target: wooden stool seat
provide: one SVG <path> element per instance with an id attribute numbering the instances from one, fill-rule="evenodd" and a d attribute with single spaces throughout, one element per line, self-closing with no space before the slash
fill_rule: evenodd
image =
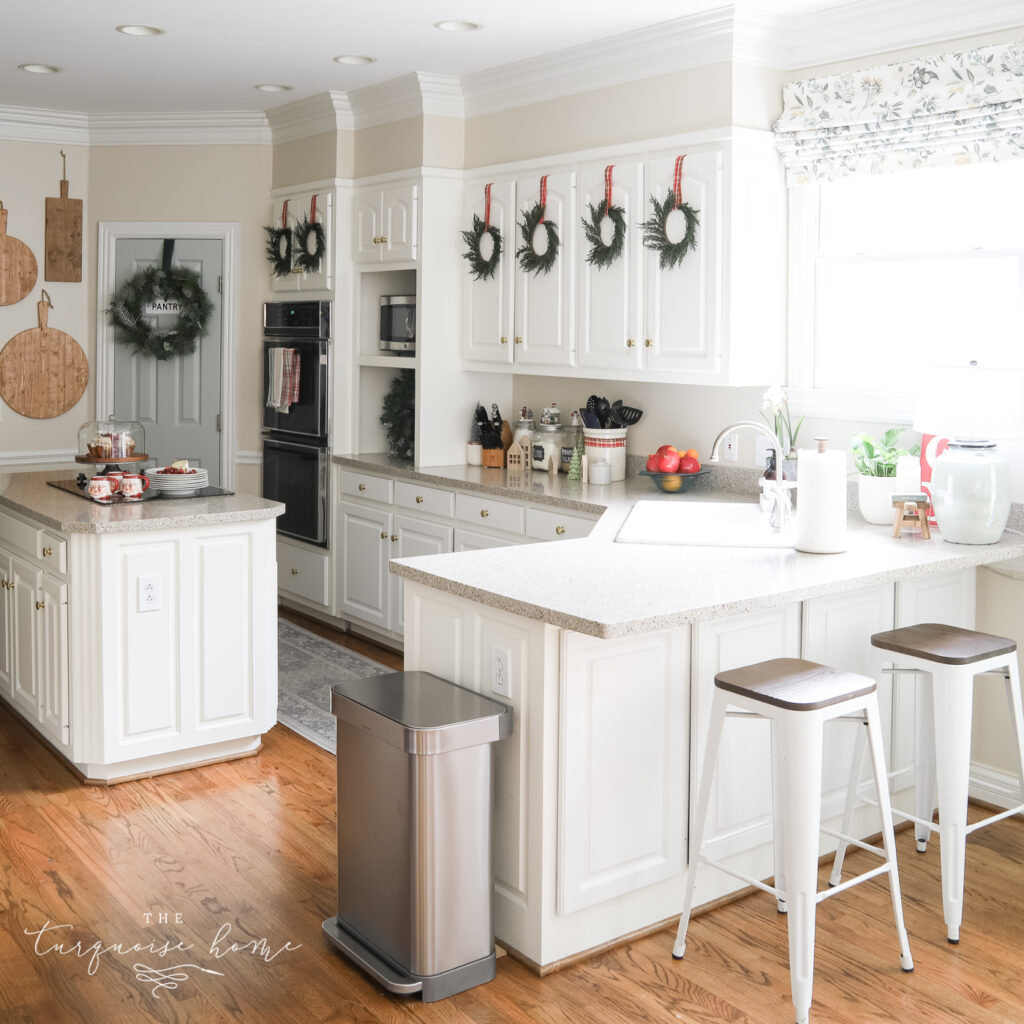
<path id="1" fill-rule="evenodd" d="M 715 685 L 721 689 L 778 707 L 796 711 L 818 710 L 876 691 L 876 683 L 874 679 L 796 658 L 777 658 L 756 664 L 722 672 L 715 676 Z"/>
<path id="2" fill-rule="evenodd" d="M 923 623 L 871 635 L 871 642 L 873 646 L 899 654 L 948 665 L 967 665 L 986 659 L 1015 652 L 1017 646 L 1015 640 L 939 623 Z"/>

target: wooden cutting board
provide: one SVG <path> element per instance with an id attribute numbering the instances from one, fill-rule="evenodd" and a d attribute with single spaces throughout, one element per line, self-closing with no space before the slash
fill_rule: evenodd
<path id="1" fill-rule="evenodd" d="M 69 182 L 66 177 L 66 159 L 63 176 L 60 182 L 60 197 L 46 197 L 45 202 L 45 239 L 44 276 L 46 281 L 65 282 L 80 282 L 82 278 L 82 230 L 83 200 L 68 198 Z M 64 161 L 65 155 L 62 149 L 59 153 Z"/>
<path id="2" fill-rule="evenodd" d="M 44 419 L 56 417 L 71 409 L 81 397 L 88 381 L 89 371 L 86 354 L 71 335 L 47 326 L 48 312 L 52 306 L 44 289 L 44 300 L 37 304 L 39 326 L 14 335 L 0 351 L 0 397 L 14 411 L 29 418 Z"/>
<path id="3" fill-rule="evenodd" d="M 0 201 L 0 305 L 10 305 L 20 301 L 30 293 L 36 282 L 38 270 L 36 260 L 32 252 L 26 244 L 19 239 L 6 235 L 8 212 Z"/>

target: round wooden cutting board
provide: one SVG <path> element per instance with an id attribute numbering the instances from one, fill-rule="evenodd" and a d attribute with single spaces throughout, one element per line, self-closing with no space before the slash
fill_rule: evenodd
<path id="1" fill-rule="evenodd" d="M 87 357 L 80 345 L 68 333 L 46 326 L 48 301 L 38 303 L 40 326 L 18 333 L 0 351 L 0 397 L 15 412 L 32 419 L 44 419 L 59 416 L 73 407 L 83 394 L 89 377 Z"/>
<path id="2" fill-rule="evenodd" d="M 35 257 L 27 245 L 19 239 L 6 234 L 8 212 L 0 202 L 0 306 L 14 304 L 25 298 L 33 288 L 37 279 L 38 269 Z"/>

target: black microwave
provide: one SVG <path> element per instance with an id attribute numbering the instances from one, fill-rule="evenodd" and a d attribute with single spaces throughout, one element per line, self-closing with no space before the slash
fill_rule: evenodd
<path id="1" fill-rule="evenodd" d="M 416 297 L 412 295 L 380 296 L 380 319 L 379 346 L 380 350 L 398 354 L 414 354 L 416 345 Z"/>

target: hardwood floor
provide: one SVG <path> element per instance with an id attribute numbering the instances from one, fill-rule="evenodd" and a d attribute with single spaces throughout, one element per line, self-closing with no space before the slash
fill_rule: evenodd
<path id="1" fill-rule="evenodd" d="M 685 961 L 671 959 L 672 929 L 647 937 L 541 979 L 510 957 L 500 959 L 496 981 L 436 1004 L 389 996 L 326 944 L 320 922 L 336 910 L 335 758 L 282 727 L 272 729 L 259 756 L 105 788 L 82 786 L 14 715 L 0 708 L 0 1020 L 7 1024 L 219 1024 L 223 1022 L 355 1024 L 632 1024 L 639 1022 L 791 1024 L 785 924 L 770 898 L 760 893 L 696 918 L 691 925 Z M 965 920 L 959 946 L 947 945 L 939 907 L 938 844 L 923 856 L 914 853 L 911 830 L 898 837 L 905 907 L 916 971 L 901 973 L 887 886 L 877 879 L 819 906 L 813 1021 L 831 1024 L 1021 1024 L 1024 1015 L 1024 821 L 1013 819 L 976 834 L 969 842 Z M 139 980 L 133 965 L 162 969 L 193 963 L 171 989 Z M 59 943 L 70 950 L 79 941 L 83 956 L 44 951 Z M 169 942 L 167 955 L 130 946 Z M 97 954 L 90 974 L 93 943 L 125 947 Z M 858 851 L 848 858 L 851 871 L 868 856 Z M 32 936 L 49 922 L 53 930 Z"/>
<path id="2" fill-rule="evenodd" d="M 403 656 L 398 652 L 355 634 L 340 631 L 327 624 L 289 608 L 279 606 L 279 616 L 311 632 L 399 671 L 404 667 Z"/>

